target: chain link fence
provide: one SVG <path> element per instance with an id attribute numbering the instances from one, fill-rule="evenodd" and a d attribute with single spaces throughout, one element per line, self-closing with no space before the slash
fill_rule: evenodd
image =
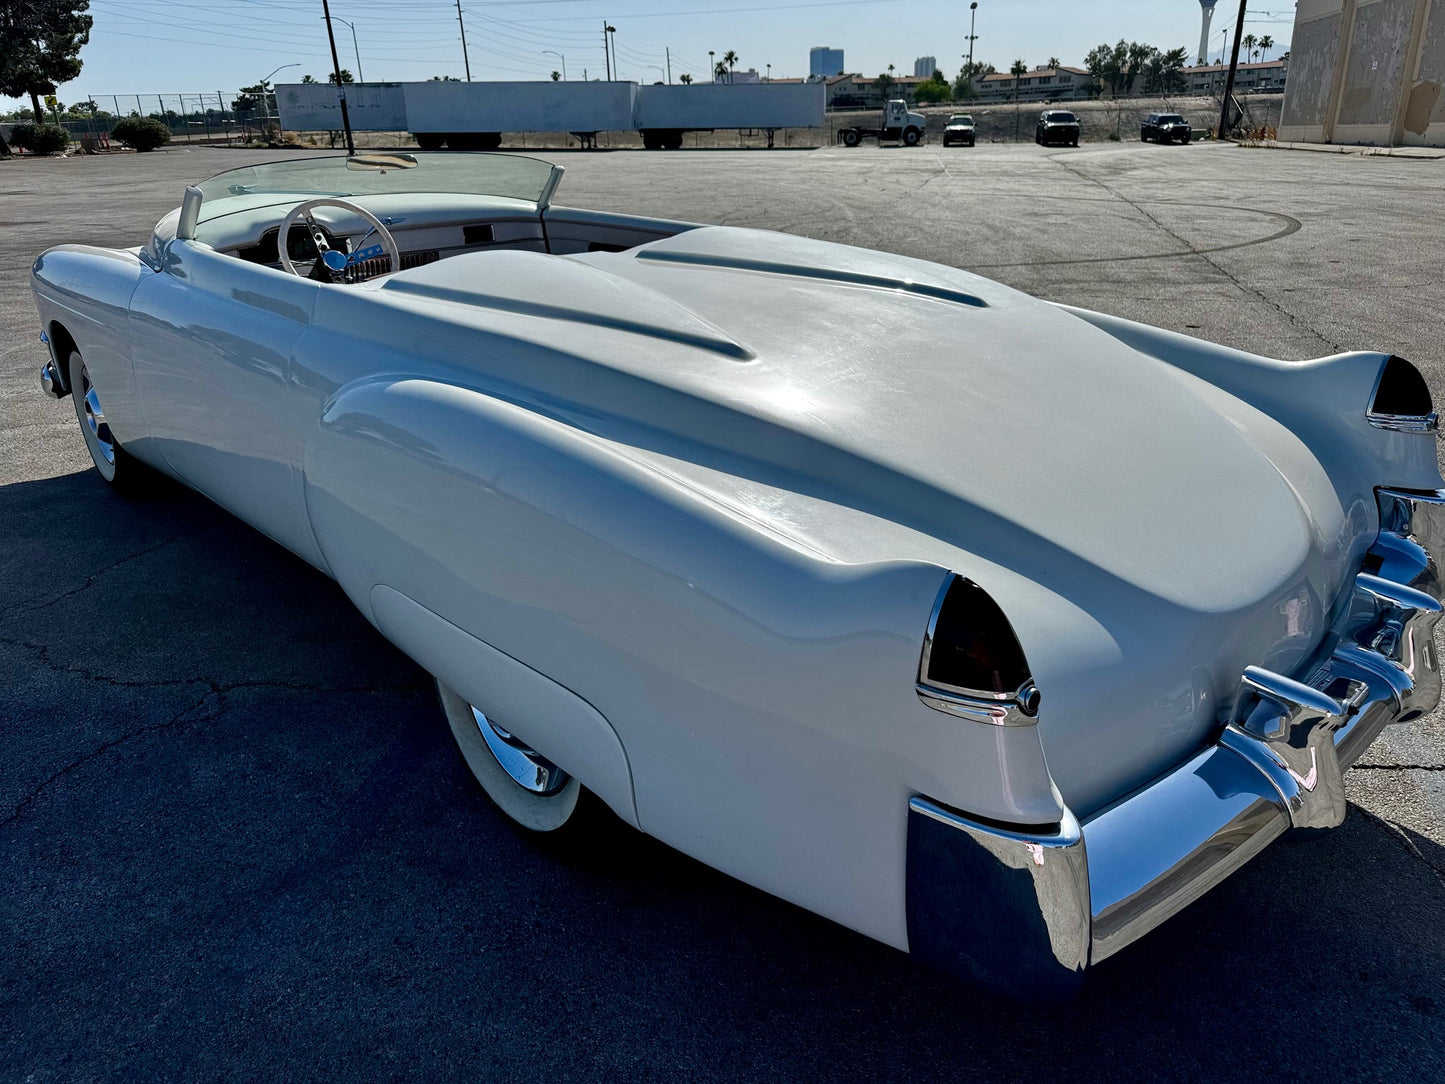
<path id="1" fill-rule="evenodd" d="M 95 95 L 67 107 L 63 113 L 55 111 L 46 119 L 62 124 L 76 142 L 100 149 L 108 147 L 111 127 L 117 120 L 128 117 L 148 117 L 161 121 L 170 131 L 172 142 L 221 145 L 261 140 L 278 130 L 275 96 L 219 90 L 171 94 L 149 93 L 106 94 Z"/>

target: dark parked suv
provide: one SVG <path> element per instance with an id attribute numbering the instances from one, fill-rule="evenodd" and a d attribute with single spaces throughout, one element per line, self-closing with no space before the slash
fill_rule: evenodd
<path id="1" fill-rule="evenodd" d="M 1160 142 L 1176 141 L 1187 144 L 1192 136 L 1191 126 L 1181 115 L 1169 113 L 1155 113 L 1147 116 L 1141 125 L 1140 137 L 1142 141 L 1154 140 Z"/>
<path id="2" fill-rule="evenodd" d="M 1046 110 L 1042 114 L 1036 127 L 1036 143 L 1043 145 L 1054 143 L 1078 147 L 1080 134 L 1080 123 L 1073 113 L 1062 110 Z"/>

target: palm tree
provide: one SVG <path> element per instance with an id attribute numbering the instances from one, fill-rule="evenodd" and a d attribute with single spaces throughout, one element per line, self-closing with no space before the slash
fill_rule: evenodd
<path id="1" fill-rule="evenodd" d="M 722 61 L 718 61 L 715 66 L 714 71 L 714 82 L 724 79 L 728 73 L 726 64 Z"/>
<path id="2" fill-rule="evenodd" d="M 728 82 L 733 83 L 733 73 L 735 66 L 739 59 L 738 54 L 733 50 L 730 49 L 724 54 L 723 61 L 727 66 Z"/>
<path id="3" fill-rule="evenodd" d="M 1060 69 L 1063 65 L 1060 59 L 1056 57 L 1050 57 L 1047 63 L 1047 68 L 1054 70 Z"/>
<path id="4" fill-rule="evenodd" d="M 1241 43 L 1244 47 L 1246 54 L 1246 61 L 1252 55 L 1258 42 L 1258 38 L 1251 33 L 1243 36 Z"/>
<path id="5" fill-rule="evenodd" d="M 679 82 L 685 85 L 690 85 L 693 81 L 693 77 L 689 74 L 685 73 L 679 76 Z"/>
<path id="6" fill-rule="evenodd" d="M 1017 106 L 1021 76 L 1028 71 L 1027 65 L 1022 58 L 1017 58 L 1011 66 L 1010 72 L 1015 78 L 1014 102 L 1015 106 L 1015 142 L 1019 140 L 1019 132 L 1020 114 Z"/>
<path id="7" fill-rule="evenodd" d="M 1267 54 L 1269 50 L 1273 47 L 1275 43 L 1271 35 L 1264 35 L 1259 38 L 1258 45 L 1262 56 Z"/>

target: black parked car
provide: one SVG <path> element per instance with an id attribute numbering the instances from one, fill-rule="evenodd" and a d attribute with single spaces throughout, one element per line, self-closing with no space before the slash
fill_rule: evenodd
<path id="1" fill-rule="evenodd" d="M 1054 143 L 1078 147 L 1080 134 L 1080 123 L 1075 115 L 1070 112 L 1062 110 L 1047 110 L 1042 113 L 1036 128 L 1035 141 L 1042 146 Z"/>
<path id="2" fill-rule="evenodd" d="M 1142 141 L 1154 140 L 1160 142 L 1176 141 L 1187 144 L 1193 136 L 1190 124 L 1180 114 L 1166 113 L 1155 113 L 1147 116 L 1141 125 L 1140 137 Z"/>

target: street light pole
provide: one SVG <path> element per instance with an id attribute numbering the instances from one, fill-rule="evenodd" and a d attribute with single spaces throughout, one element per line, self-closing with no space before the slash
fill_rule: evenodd
<path id="1" fill-rule="evenodd" d="M 711 82 L 716 82 L 716 69 L 714 61 L 715 53 L 713 50 L 709 50 L 708 54 L 710 59 L 709 69 L 710 69 Z"/>
<path id="2" fill-rule="evenodd" d="M 967 84 L 971 91 L 973 85 L 974 71 L 974 46 L 977 36 L 974 31 L 975 30 L 976 10 L 978 6 L 977 0 L 970 4 L 970 33 L 968 39 L 970 44 L 968 58 L 968 75 Z"/>
<path id="3" fill-rule="evenodd" d="M 665 51 L 667 70 L 667 81 L 670 86 L 671 84 L 670 53 L 670 47 L 665 47 Z"/>
<path id="4" fill-rule="evenodd" d="M 561 61 L 562 67 L 562 73 L 563 81 L 567 81 L 567 76 L 565 56 L 560 52 L 552 50 L 541 50 L 542 55 L 553 55 L 558 56 Z"/>
<path id="5" fill-rule="evenodd" d="M 353 38 L 353 43 L 357 66 L 357 82 L 361 84 L 365 82 L 359 55 L 359 47 L 357 43 L 356 29 L 354 23 L 336 16 L 336 21 L 339 21 L 346 25 L 350 28 Z"/>
<path id="6" fill-rule="evenodd" d="M 330 13 L 328 0 L 322 0 L 325 19 L 333 64 L 333 68 L 348 154 L 353 157 L 355 153 L 354 141 L 350 123 L 345 88 L 341 78 L 339 62 Z"/>
<path id="7" fill-rule="evenodd" d="M 259 87 L 262 99 L 263 113 L 263 130 L 269 128 L 270 114 L 269 100 L 271 95 L 266 86 L 267 82 L 278 72 L 289 68 L 301 66 L 299 62 L 281 65 L 272 71 L 259 82 Z M 140 103 L 139 95 L 137 96 L 138 115 L 142 115 L 139 109 Z"/>

